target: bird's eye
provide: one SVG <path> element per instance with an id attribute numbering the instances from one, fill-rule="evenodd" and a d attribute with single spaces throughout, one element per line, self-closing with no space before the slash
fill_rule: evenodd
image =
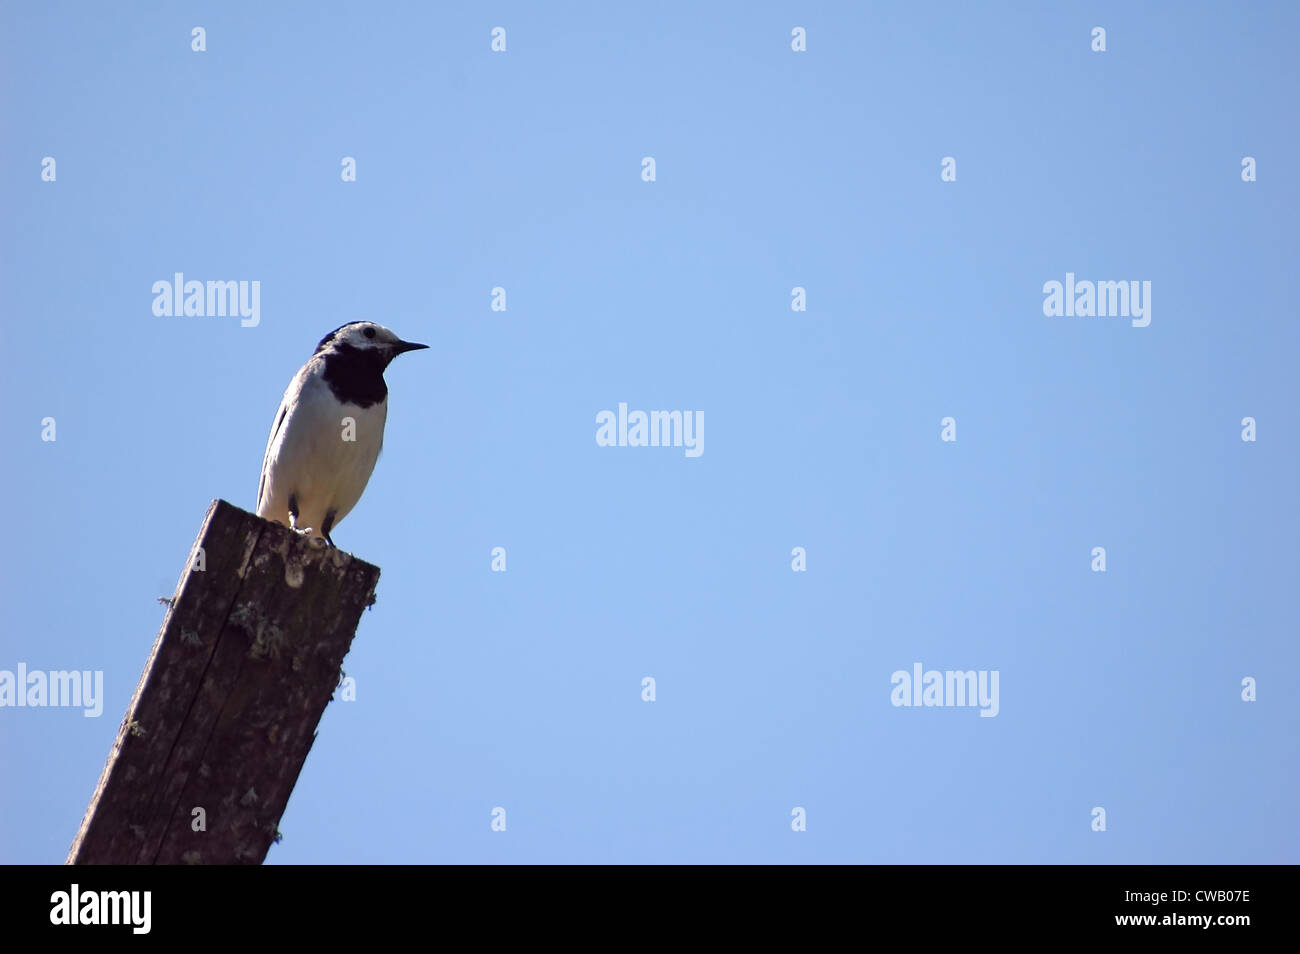
<path id="1" fill-rule="evenodd" d="M 376 333 L 374 327 L 366 327 L 363 332 L 364 336 L 369 339 L 373 339 Z"/>

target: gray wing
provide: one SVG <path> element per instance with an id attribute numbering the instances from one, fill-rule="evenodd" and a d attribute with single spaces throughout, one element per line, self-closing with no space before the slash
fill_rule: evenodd
<path id="1" fill-rule="evenodd" d="M 265 449 L 260 478 L 255 511 L 260 514 L 267 482 L 267 472 L 270 465 L 270 454 L 276 438 L 287 416 L 290 398 L 294 390 L 292 384 L 281 402 Z"/>

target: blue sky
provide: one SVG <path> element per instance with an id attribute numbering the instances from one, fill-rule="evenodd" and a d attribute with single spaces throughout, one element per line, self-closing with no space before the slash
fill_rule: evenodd
<path id="1" fill-rule="evenodd" d="M 216 496 L 252 510 L 266 434 L 286 383 L 323 334 L 343 322 L 370 318 L 431 347 L 392 365 L 386 448 L 364 497 L 333 538 L 384 572 L 346 663 L 358 700 L 329 705 L 268 862 L 1297 862 L 1298 653 L 1295 645 L 1298 326 L 1290 281 L 1298 254 L 1293 4 L 651 4 L 334 5 L 6 3 L 0 22 L 0 266 L 8 358 L 0 383 L 6 512 L 0 668 L 103 670 L 105 712 L 0 707 L 0 861 L 61 862 L 92 792 L 205 509 Z M 1151 322 L 1044 316 L 1042 286 L 1070 272 L 1081 279 L 1151 281 Z M 173 276 L 261 282 L 260 322 L 154 316 L 152 284 Z M 597 446 L 595 416 L 617 406 L 702 412 L 706 449 Z M 892 673 L 925 669 L 999 671 L 1000 709 L 891 706 Z M 357 182 L 341 182 L 341 158 L 356 158 Z M 956 182 L 940 181 L 942 157 L 956 159 Z M 507 549 L 507 572 L 490 571 L 495 546 Z M 493 287 L 507 289 L 507 311 L 490 310 Z M 806 288 L 807 312 L 791 311 L 793 287 Z"/>

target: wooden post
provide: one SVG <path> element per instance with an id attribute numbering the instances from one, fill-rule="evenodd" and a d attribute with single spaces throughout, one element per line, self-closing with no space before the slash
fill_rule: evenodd
<path id="1" fill-rule="evenodd" d="M 277 835 L 278 823 L 314 738 L 319 718 L 340 681 L 340 668 L 363 610 L 372 603 L 380 569 L 219 500 L 212 503 L 68 857 L 70 864 L 259 864 Z"/>

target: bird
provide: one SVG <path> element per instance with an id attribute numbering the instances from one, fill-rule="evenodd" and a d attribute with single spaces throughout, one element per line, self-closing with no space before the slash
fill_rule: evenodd
<path id="1" fill-rule="evenodd" d="M 255 511 L 259 517 L 280 523 L 305 536 L 322 538 L 329 547 L 336 547 L 330 534 L 360 500 L 382 448 L 388 392 L 383 373 L 396 356 L 429 346 L 402 340 L 388 328 L 370 321 L 355 321 L 340 326 L 322 338 L 311 357 L 292 378 L 276 413 L 264 455 Z"/>

